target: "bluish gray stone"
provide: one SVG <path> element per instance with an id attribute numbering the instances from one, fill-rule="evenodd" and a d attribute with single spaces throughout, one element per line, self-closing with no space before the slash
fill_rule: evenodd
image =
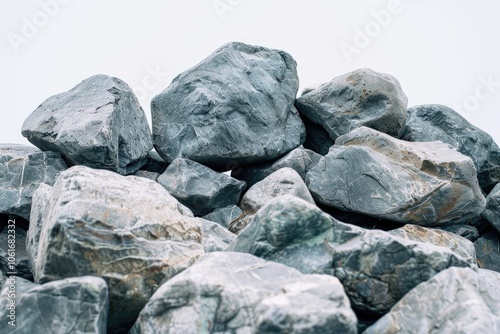
<path id="1" fill-rule="evenodd" d="M 205 253 L 221 251 L 225 251 L 231 242 L 235 239 L 236 235 L 232 233 L 228 230 L 218 224 L 208 220 L 200 218 L 196 218 L 195 221 L 199 224 L 202 234 L 202 243 Z"/>
<path id="2" fill-rule="evenodd" d="M 500 273 L 500 237 L 497 231 L 492 229 L 480 236 L 474 243 L 476 251 L 477 262 L 479 267 L 485 269 L 492 270 Z"/>
<path id="3" fill-rule="evenodd" d="M 486 220 L 500 233 L 500 184 L 497 184 L 493 189 L 488 195 L 486 199 L 486 208 L 482 213 L 482 217 Z"/>
<path id="4" fill-rule="evenodd" d="M 456 225 L 452 225 L 442 226 L 439 228 L 445 231 L 450 232 L 465 238 L 473 242 L 477 240 L 480 237 L 478 229 L 475 226 L 471 225 L 465 225 L 460 224 Z"/>
<path id="5" fill-rule="evenodd" d="M 26 249 L 26 238 L 27 232 L 24 228 L 16 226 L 15 224 L 8 224 L 0 234 L 0 271 L 6 276 L 10 276 L 9 273 L 13 273 L 18 276 L 29 280 L 33 280 L 33 275 L 28 264 L 28 257 Z"/>
<path id="6" fill-rule="evenodd" d="M 153 149 L 148 153 L 147 158 L 147 162 L 139 169 L 149 172 L 162 174 L 165 171 L 169 164 L 161 158 L 161 156 Z"/>
<path id="7" fill-rule="evenodd" d="M 225 228 L 229 227 L 231 223 L 239 219 L 242 214 L 242 210 L 236 205 L 232 205 L 216 209 L 210 213 L 202 217 L 207 220 L 212 221 L 220 225 Z"/>
<path id="8" fill-rule="evenodd" d="M 153 99 L 151 103 L 154 145 L 159 154 L 168 162 L 172 162 L 175 158 L 186 158 L 216 169 L 229 170 L 235 163 L 240 166 L 273 160 L 302 144 L 305 138 L 305 128 L 294 105 L 296 95 L 298 88 L 298 80 L 295 60 L 286 52 L 235 42 L 231 42 L 221 47 L 197 65 L 177 76 L 168 87 Z"/>
<path id="9" fill-rule="evenodd" d="M 146 163 L 148 153 L 153 147 L 152 139 L 146 116 L 131 88 L 122 80 L 104 75 L 94 75 L 80 83 L 69 91 L 55 95 L 47 99 L 32 113 L 28 117 L 23 124 L 22 133 L 31 143 L 43 150 L 48 150 L 59 152 L 73 164 L 115 171 L 121 174 L 129 174 L 133 173 Z"/>

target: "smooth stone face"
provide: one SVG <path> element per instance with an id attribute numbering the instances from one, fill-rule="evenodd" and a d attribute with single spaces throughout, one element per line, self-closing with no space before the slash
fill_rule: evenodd
<path id="1" fill-rule="evenodd" d="M 230 224 L 240 218 L 242 214 L 242 210 L 236 205 L 231 205 L 222 208 L 216 209 L 210 213 L 202 217 L 204 219 L 215 222 L 225 228 L 229 228 Z"/>
<path id="2" fill-rule="evenodd" d="M 179 158 L 172 162 L 162 175 L 159 176 L 158 181 L 165 189 L 182 203 L 191 209 L 196 216 L 202 216 L 218 208 L 222 208 L 229 205 L 234 205 L 238 203 L 241 197 L 242 193 L 246 187 L 246 183 L 233 178 L 225 174 L 216 172 L 209 168 L 191 160 Z"/>
<path id="3" fill-rule="evenodd" d="M 32 194 L 41 183 L 52 185 L 59 173 L 67 168 L 66 164 L 58 153 L 52 152 L 43 152 L 32 146 L 16 144 L 0 144 L 0 213 L 14 215 L 29 219 L 32 199 Z"/>
<path id="4" fill-rule="evenodd" d="M 224 45 L 197 65 L 177 76 L 165 90 L 153 98 L 151 105 L 154 145 L 159 154 L 169 163 L 176 158 L 187 158 L 217 169 L 230 170 L 236 165 L 240 166 L 273 160 L 302 144 L 305 138 L 305 128 L 294 105 L 296 95 L 298 88 L 298 80 L 295 60 L 286 52 L 235 42 Z"/>
<path id="5" fill-rule="evenodd" d="M 479 233 L 478 229 L 474 226 L 470 225 L 449 225 L 447 226 L 443 226 L 439 228 L 443 230 L 457 235 L 458 235 L 471 241 L 472 242 L 476 241 L 479 237 Z"/>
<path id="6" fill-rule="evenodd" d="M 461 154 L 449 145 L 438 142 L 406 142 L 366 127 L 361 127 L 339 138 L 326 156 L 307 173 L 306 182 L 315 200 L 321 203 L 341 210 L 350 211 L 405 224 L 408 223 L 426 226 L 435 226 L 465 223 L 470 219 L 479 215 L 484 210 L 485 200 L 477 181 L 476 172 L 471 159 Z"/>
<path id="7" fill-rule="evenodd" d="M 232 233 L 223 227 L 218 224 L 211 221 L 200 218 L 195 218 L 196 221 L 199 225 L 202 232 L 202 243 L 205 253 L 221 251 L 225 251 L 228 247 L 231 242 L 235 239 L 236 235 Z"/>
<path id="8" fill-rule="evenodd" d="M 490 135 L 471 124 L 457 112 L 443 105 L 431 104 L 416 106 L 408 109 L 408 118 L 405 130 L 401 139 L 417 142 L 440 141 L 450 144 L 463 154 L 471 158 L 478 172 L 478 177 L 481 188 L 487 189 L 491 189 L 496 183 L 500 182 L 500 151 Z"/>
<path id="9" fill-rule="evenodd" d="M 109 303 L 108 288 L 106 282 L 101 278 L 89 276 L 84 276 L 55 281 L 41 285 L 19 278 L 7 279 L 3 285 L 0 295 L 0 315 L 2 322 L 3 333 L 30 334 L 77 333 L 106 333 L 106 327 Z M 15 327 L 8 324 L 10 311 L 8 307 L 12 299 L 10 295 L 15 288 Z"/>
<path id="10" fill-rule="evenodd" d="M 477 262 L 479 267 L 485 269 L 494 270 L 492 271 L 500 272 L 500 239 L 499 235 L 497 231 L 492 229 L 493 230 L 488 231 L 475 241 L 474 244 L 476 251 Z"/>
<path id="11" fill-rule="evenodd" d="M 34 273 L 36 282 L 42 283 L 68 277 L 87 275 L 99 276 L 105 279 L 110 289 L 110 313 L 108 327 L 110 333 L 126 332 L 133 323 L 142 308 L 157 288 L 163 283 L 195 262 L 203 253 L 201 232 L 199 226 L 192 218 L 182 214 L 186 209 L 158 184 L 150 180 L 133 176 L 126 177 L 109 171 L 92 169 L 81 166 L 75 166 L 60 174 L 51 191 L 49 204 L 46 210 L 39 242 L 38 255 Z"/>
<path id="12" fill-rule="evenodd" d="M 496 333 L 500 331 L 500 292 L 498 288 L 498 279 L 489 279 L 473 270 L 468 268 L 449 268 L 436 275 L 428 281 L 419 285 L 402 298 L 391 310 L 391 311 L 366 330 L 363 334 L 424 333 Z"/>
<path id="13" fill-rule="evenodd" d="M 247 254 L 226 252 L 222 253 L 209 253 L 190 268 L 167 282 L 155 293 L 141 313 L 138 320 L 132 329 L 130 334 L 147 333 L 276 333 L 356 333 L 356 318 L 343 291 L 342 287 L 336 278 L 325 275 L 304 275 L 293 269 L 280 264 L 266 261 Z"/>
<path id="14" fill-rule="evenodd" d="M 6 276 L 10 276 L 10 273 L 29 280 L 33 280 L 33 275 L 28 265 L 28 256 L 26 250 L 26 239 L 27 231 L 23 228 L 14 226 L 16 224 L 8 224 L 0 234 L 0 271 Z"/>
<path id="15" fill-rule="evenodd" d="M 319 125 L 327 132 L 332 140 L 336 140 L 340 136 L 347 133 L 356 128 L 366 126 L 396 137 L 400 136 L 406 124 L 407 98 L 403 92 L 398 81 L 391 75 L 376 72 L 367 68 L 354 71 L 335 78 L 331 81 L 322 85 L 318 88 L 303 95 L 296 100 L 296 106 L 302 116 Z"/>
<path id="16" fill-rule="evenodd" d="M 433 229 L 410 224 L 404 225 L 406 226 L 387 232 L 393 235 L 403 238 L 416 241 L 433 244 L 437 246 L 446 247 L 462 257 L 468 262 L 472 264 L 476 264 L 476 252 L 473 243 L 467 239 L 452 233 L 441 230 Z"/>
<path id="17" fill-rule="evenodd" d="M 486 207 L 481 216 L 490 223 L 496 230 L 500 232 L 500 184 L 497 184 L 493 189 L 488 195 L 486 199 Z"/>
<path id="18" fill-rule="evenodd" d="M 115 171 L 121 174 L 129 174 L 133 173 L 146 163 L 146 157 L 149 151 L 153 148 L 152 139 L 146 116 L 131 88 L 122 80 L 104 75 L 95 75 L 86 79 L 69 91 L 51 97 L 44 101 L 25 121 L 22 127 L 22 134 L 33 144 L 43 150 L 48 150 L 59 152 L 73 164 Z"/>

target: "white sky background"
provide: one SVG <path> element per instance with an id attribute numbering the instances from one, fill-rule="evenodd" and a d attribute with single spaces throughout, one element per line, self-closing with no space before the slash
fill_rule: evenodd
<path id="1" fill-rule="evenodd" d="M 29 143 L 21 134 L 22 123 L 31 112 L 48 97 L 70 89 L 87 77 L 100 73 L 117 77 L 128 83 L 136 92 L 150 121 L 150 99 L 165 88 L 177 74 L 193 66 L 226 42 L 236 41 L 283 50 L 291 54 L 297 62 L 301 87 L 324 82 L 355 69 L 366 67 L 396 76 L 409 99 L 409 106 L 431 103 L 444 104 L 462 113 L 469 121 L 492 135 L 500 145 L 500 2 L 496 0 L 398 0 L 364 1 L 342 0 L 337 1 L 259 0 L 193 0 L 189 1 L 68 0 L 15 1 L 0 0 L 0 117 L 0 143 Z M 393 2 L 400 4 L 383 25 L 376 22 L 374 13 L 388 11 Z M 356 47 L 358 52 L 347 58 L 341 50 L 341 44 Z M 363 45 L 355 37 L 367 29 L 372 36 Z M 57 4 L 50 16 L 43 9 L 43 3 Z M 26 33 L 26 24 L 34 24 L 37 30 Z M 215 10 L 217 6 L 226 6 L 224 12 Z M 16 38 L 23 40 L 20 44 L 11 43 Z"/>

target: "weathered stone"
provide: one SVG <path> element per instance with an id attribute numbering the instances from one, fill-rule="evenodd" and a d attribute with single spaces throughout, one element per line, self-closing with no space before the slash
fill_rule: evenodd
<path id="1" fill-rule="evenodd" d="M 0 295 L 0 316 L 2 320 L 2 333 L 31 334 L 76 333 L 106 333 L 109 300 L 107 283 L 99 277 L 85 276 L 55 281 L 41 285 L 33 283 L 22 278 L 13 277 L 4 282 Z M 9 304 L 11 300 L 15 300 L 15 321 L 11 322 Z M 13 288 L 15 292 L 15 298 L 11 298 Z"/>
<path id="2" fill-rule="evenodd" d="M 33 275 L 28 265 L 28 256 L 26 250 L 26 238 L 27 232 L 24 228 L 16 227 L 15 220 L 11 220 L 10 222 L 14 222 L 13 224 L 8 224 L 0 234 L 0 270 L 4 275 L 9 276 L 8 272 L 18 276 L 29 280 L 33 280 Z"/>
<path id="3" fill-rule="evenodd" d="M 57 152 L 43 152 L 32 146 L 16 144 L 0 144 L 0 211 L 1 213 L 14 215 L 29 219 L 32 198 L 32 194 L 41 183 L 52 185 L 59 173 L 68 167 Z"/>
<path id="4" fill-rule="evenodd" d="M 489 280 L 484 276 L 469 268 L 449 268 L 436 275 L 428 281 L 419 285 L 407 294 L 392 308 L 390 312 L 365 331 L 364 334 L 421 333 L 500 333 L 500 292 L 498 288 L 498 281 Z"/>
<path id="5" fill-rule="evenodd" d="M 147 178 L 153 181 L 157 182 L 157 180 L 160 175 L 159 173 L 147 171 L 145 170 L 139 170 L 132 175 L 136 175 L 135 176 Z"/>
<path id="6" fill-rule="evenodd" d="M 232 171 L 231 176 L 246 182 L 249 189 L 251 187 L 256 183 L 262 180 L 274 172 L 282 168 L 287 167 L 294 169 L 304 181 L 306 176 L 307 171 L 319 162 L 321 156 L 318 154 L 301 146 L 293 150 L 284 156 L 274 161 L 268 163 L 246 168 L 238 168 Z"/>
<path id="7" fill-rule="evenodd" d="M 492 229 L 485 233 L 473 243 L 476 250 L 476 256 L 478 265 L 480 268 L 492 270 L 500 273 L 500 238 L 498 232 Z"/>
<path id="8" fill-rule="evenodd" d="M 147 162 L 139 169 L 145 171 L 162 174 L 165 171 L 169 164 L 153 149 L 148 153 L 147 158 Z"/>
<path id="9" fill-rule="evenodd" d="M 243 165 L 273 160 L 302 144 L 305 138 L 305 128 L 293 103 L 298 89 L 298 80 L 295 60 L 286 52 L 233 42 L 221 47 L 196 66 L 178 75 L 165 90 L 153 98 L 151 105 L 154 143 L 157 151 L 167 162 L 171 162 L 176 158 L 185 158 L 196 161 L 213 168 L 229 170 L 233 164 Z"/>
<path id="10" fill-rule="evenodd" d="M 128 174 L 133 173 L 146 163 L 146 157 L 149 151 L 153 148 L 152 139 L 146 116 L 131 88 L 122 80 L 104 75 L 95 75 L 86 79 L 69 91 L 51 97 L 44 101 L 25 121 L 22 127 L 22 134 L 33 144 L 43 150 L 49 150 L 59 152 L 73 164 L 115 171 L 121 174 Z"/>
<path id="11" fill-rule="evenodd" d="M 329 82 L 299 97 L 296 101 L 296 106 L 302 116 L 319 125 L 329 133 L 330 138 L 334 140 L 356 128 L 366 126 L 399 138 L 402 133 L 406 124 L 407 98 L 403 92 L 398 81 L 391 75 L 376 72 L 369 69 L 360 69 L 335 78 Z"/>
<path id="12" fill-rule="evenodd" d="M 242 214 L 242 210 L 236 205 L 231 205 L 222 208 L 216 209 L 210 213 L 202 217 L 202 218 L 207 220 L 212 221 L 224 227 L 225 228 L 229 228 L 230 224 L 240 218 Z"/>
<path id="13" fill-rule="evenodd" d="M 199 218 L 196 218 L 202 232 L 202 244 L 205 252 L 208 253 L 210 252 L 225 251 L 231 242 L 235 239 L 236 235 L 232 233 L 218 224 L 211 221 Z"/>
<path id="14" fill-rule="evenodd" d="M 477 240 L 480 237 L 478 229 L 474 226 L 470 225 L 450 225 L 446 226 L 442 226 L 439 228 L 445 231 L 450 232 L 465 238 L 473 242 Z"/>
<path id="15" fill-rule="evenodd" d="M 181 213 L 190 213 L 159 184 L 147 179 L 133 176 L 125 177 L 107 170 L 95 170 L 82 166 L 75 166 L 60 174 L 51 191 L 49 203 L 43 223 L 39 242 L 38 255 L 34 273 L 36 282 L 42 283 L 68 277 L 87 275 L 99 276 L 105 279 L 110 289 L 110 313 L 108 327 L 109 333 L 124 332 L 132 325 L 140 311 L 150 297 L 161 284 L 188 267 L 203 253 L 201 232 L 199 226 L 192 218 Z"/>
<path id="16" fill-rule="evenodd" d="M 406 142 L 366 127 L 362 127 L 338 138 L 328 154 L 314 167 L 310 169 L 306 177 L 306 182 L 314 198 L 319 202 L 342 210 L 351 211 L 397 222 L 428 226 L 434 226 L 464 223 L 473 217 L 480 215 L 485 206 L 485 200 L 477 181 L 476 172 L 471 159 L 461 154 L 449 145 L 438 142 Z"/>
<path id="17" fill-rule="evenodd" d="M 150 300 L 141 313 L 138 320 L 132 329 L 130 334 L 149 333 L 296 333 L 356 333 L 356 318 L 349 306 L 349 302 L 336 278 L 325 275 L 304 275 L 293 269 L 280 264 L 266 261 L 247 254 L 217 252 L 206 255 L 193 266 L 162 285 Z"/>
<path id="18" fill-rule="evenodd" d="M 452 109 L 442 105 L 433 104 L 416 106 L 408 109 L 408 119 L 402 139 L 419 142 L 440 141 L 447 143 L 455 147 L 458 151 L 472 159 L 478 173 L 478 177 L 481 188 L 487 189 L 491 189 L 496 183 L 500 182 L 500 151 L 490 135 L 471 124 L 463 117 Z"/>
<path id="19" fill-rule="evenodd" d="M 462 257 L 468 262 L 472 264 L 476 264 L 476 254 L 474 246 L 472 242 L 464 238 L 453 233 L 441 230 L 428 228 L 410 224 L 404 225 L 406 226 L 387 232 L 393 235 L 403 238 L 416 241 L 433 244 L 437 246 L 446 247 Z"/>
<path id="20" fill-rule="evenodd" d="M 486 220 L 500 233 L 500 184 L 499 182 L 488 195 L 486 199 L 486 208 L 482 213 L 482 217 Z"/>
<path id="21" fill-rule="evenodd" d="M 233 178 L 223 173 L 219 173 L 209 168 L 194 161 L 180 158 L 174 160 L 160 177 L 158 178 L 158 182 L 171 194 L 183 204 L 190 208 L 196 216 L 201 216 L 207 214 L 215 209 L 238 203 L 246 186 L 246 183 Z"/>
<path id="22" fill-rule="evenodd" d="M 306 131 L 306 137 L 303 147 L 307 149 L 311 150 L 321 155 L 325 155 L 329 152 L 330 147 L 334 145 L 334 140 L 330 138 L 330 135 L 321 125 L 313 123 L 313 122 L 304 116 L 301 117 L 304 124 Z"/>

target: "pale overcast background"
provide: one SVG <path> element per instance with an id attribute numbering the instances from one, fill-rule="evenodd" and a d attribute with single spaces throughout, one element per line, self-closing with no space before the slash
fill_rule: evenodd
<path id="1" fill-rule="evenodd" d="M 96 0 L 50 0 L 28 1 L 0 0 L 0 84 L 1 100 L 0 143 L 29 143 L 20 133 L 23 121 L 42 102 L 50 96 L 70 89 L 87 77 L 99 73 L 115 76 L 127 82 L 137 94 L 150 121 L 150 99 L 165 88 L 176 75 L 194 65 L 226 42 L 236 41 L 283 50 L 291 54 L 297 62 L 301 87 L 324 82 L 355 69 L 366 67 L 396 76 L 409 99 L 409 106 L 430 103 L 444 104 L 458 111 L 472 123 L 490 133 L 500 144 L 500 18 L 500 2 L 496 0 L 398 0 L 371 1 L 225 0 L 160 1 Z"/>

